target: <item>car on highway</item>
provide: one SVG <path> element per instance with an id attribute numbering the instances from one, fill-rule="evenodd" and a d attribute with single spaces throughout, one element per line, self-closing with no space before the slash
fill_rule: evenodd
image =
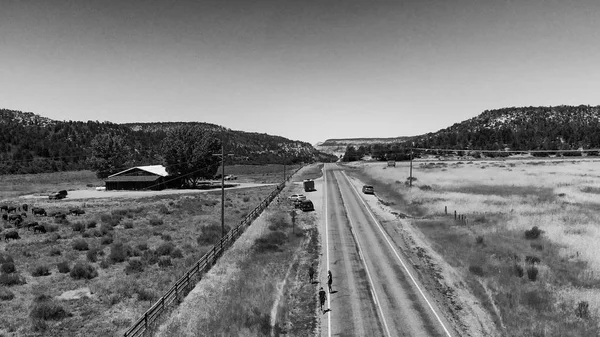
<path id="1" fill-rule="evenodd" d="M 288 200 L 293 201 L 302 201 L 307 199 L 305 195 L 301 194 L 294 194 L 290 196 L 289 195 Z"/>
<path id="2" fill-rule="evenodd" d="M 306 199 L 308 200 L 299 201 L 295 203 L 295 208 L 298 208 L 305 212 L 312 211 L 314 211 L 314 206 L 312 202 L 313 201 Z"/>
<path id="3" fill-rule="evenodd" d="M 362 188 L 362 192 L 365 194 L 374 194 L 374 190 L 373 186 L 369 185 L 364 185 Z"/>
<path id="4" fill-rule="evenodd" d="M 233 175 L 226 175 L 224 178 L 224 180 L 237 180 L 237 176 Z"/>

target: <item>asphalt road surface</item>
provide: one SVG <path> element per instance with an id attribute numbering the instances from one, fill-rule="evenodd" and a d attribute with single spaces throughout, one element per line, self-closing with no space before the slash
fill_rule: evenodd
<path id="1" fill-rule="evenodd" d="M 325 312 L 321 316 L 321 336 L 456 336 L 436 304 L 419 283 L 414 270 L 405 260 L 401 251 L 388 236 L 364 201 L 362 192 L 352 184 L 340 167 L 334 164 L 326 164 L 324 178 L 323 219 L 322 228 L 323 256 L 321 277 L 326 280 L 327 270 L 331 270 L 333 277 L 332 293 L 328 295 Z M 321 279 L 321 283 L 327 291 L 327 283 Z"/>

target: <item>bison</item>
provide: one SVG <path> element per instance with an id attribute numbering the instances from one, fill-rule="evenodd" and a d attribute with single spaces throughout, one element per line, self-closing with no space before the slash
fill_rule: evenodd
<path id="1" fill-rule="evenodd" d="M 46 216 L 47 214 L 45 210 L 46 209 L 36 207 L 34 208 L 32 208 L 32 213 L 35 215 L 39 215 Z"/>
<path id="2" fill-rule="evenodd" d="M 0 207 L 0 211 L 7 212 L 8 210 L 8 206 L 6 205 L 1 205 Z"/>
<path id="3" fill-rule="evenodd" d="M 4 234 L 5 241 L 9 241 L 11 239 L 15 240 L 20 239 L 20 238 L 17 231 L 9 231 Z"/>
<path id="4" fill-rule="evenodd" d="M 61 212 L 54 214 L 54 218 L 57 219 L 66 219 L 66 216 L 68 216 L 64 213 L 59 213 Z"/>
<path id="5" fill-rule="evenodd" d="M 69 210 L 69 214 L 76 215 L 81 215 L 85 214 L 85 211 L 81 209 L 77 208 L 78 209 L 71 209 Z"/>
<path id="6" fill-rule="evenodd" d="M 4 221 L 8 221 L 8 215 L 6 214 L 2 214 L 2 218 Z"/>
<path id="7" fill-rule="evenodd" d="M 22 212 L 21 214 L 20 212 L 21 217 L 27 217 L 27 213 L 26 212 Z"/>
<path id="8" fill-rule="evenodd" d="M 9 213 L 16 212 L 17 210 L 17 208 L 13 206 L 9 206 L 11 207 L 8 207 L 7 212 Z"/>
<path id="9" fill-rule="evenodd" d="M 34 226 L 34 233 L 40 232 L 42 233 L 46 233 L 46 228 L 43 224 L 39 224 L 39 225 Z"/>
<path id="10" fill-rule="evenodd" d="M 8 221 L 11 222 L 21 220 L 22 222 L 22 216 L 19 214 L 12 214 L 8 216 Z"/>
<path id="11" fill-rule="evenodd" d="M 28 204 L 23 204 L 21 207 L 21 209 L 25 212 L 29 211 L 28 210 Z"/>
<path id="12" fill-rule="evenodd" d="M 37 222 L 32 222 L 25 225 L 25 227 L 26 227 L 28 231 L 35 227 L 39 225 L 39 223 Z"/>

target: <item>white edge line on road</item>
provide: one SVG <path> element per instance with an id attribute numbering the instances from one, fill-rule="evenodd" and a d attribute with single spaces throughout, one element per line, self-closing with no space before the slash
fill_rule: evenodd
<path id="1" fill-rule="evenodd" d="M 387 335 L 385 336 L 391 336 L 391 334 L 381 306 L 379 301 L 369 269 L 362 253 L 362 248 L 359 241 L 358 236 L 355 231 L 355 229 L 350 218 L 351 217 L 347 217 L 351 228 L 352 228 L 351 232 L 354 238 L 357 245 L 359 257 L 363 263 L 368 279 L 370 288 L 375 301 L 376 306 L 379 310 Z"/>
<path id="2" fill-rule="evenodd" d="M 327 205 L 328 201 L 327 194 L 327 185 L 326 170 L 326 166 L 324 165 L 323 173 L 324 177 L 324 183 L 325 205 L 325 230 L 326 252 L 326 260 L 327 270 L 329 271 L 330 266 L 329 261 L 329 253 L 328 230 L 328 210 Z M 328 317 L 328 336 L 331 337 L 331 308 L 330 293 L 327 297 Z"/>
<path id="3" fill-rule="evenodd" d="M 418 284 L 413 276 L 408 269 L 404 262 L 403 262 L 395 248 L 394 248 L 387 235 L 371 211 L 369 207 L 361 196 L 356 187 L 352 183 L 346 173 L 342 171 L 343 174 L 347 180 L 350 184 L 352 188 L 363 204 L 367 210 L 372 219 L 373 219 L 384 238 L 392 250 L 406 272 L 421 295 L 426 302 L 445 332 L 448 337 L 452 337 L 452 336 L 431 304 Z"/>

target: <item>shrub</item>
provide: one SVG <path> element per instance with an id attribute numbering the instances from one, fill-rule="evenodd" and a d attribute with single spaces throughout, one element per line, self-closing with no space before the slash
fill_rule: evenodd
<path id="1" fill-rule="evenodd" d="M 527 275 L 529 280 L 533 282 L 535 282 L 537 279 L 538 273 L 538 269 L 534 266 L 532 266 L 527 268 Z"/>
<path id="2" fill-rule="evenodd" d="M 35 277 L 43 276 L 47 276 L 51 274 L 49 270 L 48 266 L 44 265 L 38 265 L 31 271 L 31 275 Z"/>
<path id="3" fill-rule="evenodd" d="M 113 230 L 112 226 L 106 224 L 102 224 L 99 229 L 102 234 L 105 235 L 109 233 L 109 232 Z"/>
<path id="4" fill-rule="evenodd" d="M 82 234 L 81 234 L 83 238 L 89 238 L 91 236 L 90 232 L 86 231 L 87 232 L 82 232 Z"/>
<path id="5" fill-rule="evenodd" d="M 170 258 L 168 257 L 162 257 L 158 262 L 158 266 L 162 268 L 164 268 L 168 267 L 172 265 L 172 262 Z"/>
<path id="6" fill-rule="evenodd" d="M 164 205 L 163 206 L 162 204 L 158 206 L 158 212 L 161 214 L 166 215 L 171 214 L 171 213 L 168 208 Z"/>
<path id="7" fill-rule="evenodd" d="M 0 300 L 4 301 L 8 301 L 14 299 L 14 293 L 13 293 L 8 289 L 4 288 L 0 288 Z"/>
<path id="8" fill-rule="evenodd" d="M 522 278 L 524 274 L 524 270 L 522 266 L 518 264 L 515 264 L 514 267 L 514 271 L 516 276 L 520 278 Z"/>
<path id="9" fill-rule="evenodd" d="M 202 228 L 202 234 L 197 239 L 198 245 L 211 245 L 219 241 L 221 237 L 221 224 L 217 223 L 212 223 L 209 225 L 207 225 Z M 225 225 L 224 229 L 226 233 L 230 230 L 229 226 Z"/>
<path id="10" fill-rule="evenodd" d="M 481 245 L 482 244 L 484 243 L 484 237 L 482 235 L 478 235 L 476 238 L 476 243 Z"/>
<path id="11" fill-rule="evenodd" d="M 528 239 L 536 239 L 541 235 L 542 231 L 536 226 L 535 226 L 531 228 L 533 229 L 527 230 L 525 232 L 525 238 Z"/>
<path id="12" fill-rule="evenodd" d="M 10 274 L 0 274 L 0 284 L 7 286 L 17 285 L 21 285 L 26 283 L 25 279 L 19 275 L 14 273 Z"/>
<path id="13" fill-rule="evenodd" d="M 149 224 L 152 226 L 159 226 L 164 224 L 163 220 L 159 218 L 155 217 L 149 219 Z"/>
<path id="14" fill-rule="evenodd" d="M 74 279 L 90 279 L 94 278 L 98 276 L 98 273 L 95 268 L 91 265 L 87 263 L 81 262 L 79 262 L 75 264 L 70 272 L 70 276 Z"/>
<path id="15" fill-rule="evenodd" d="M 166 242 L 162 244 L 156 249 L 156 253 L 160 256 L 169 255 L 175 250 L 175 246 L 171 243 L 170 242 Z"/>
<path id="16" fill-rule="evenodd" d="M 10 274 L 15 272 L 16 270 L 14 263 L 15 262 L 4 262 L 0 267 L 1 271 L 6 274 Z"/>
<path id="17" fill-rule="evenodd" d="M 122 216 L 118 213 L 122 210 L 114 210 L 113 212 L 112 210 L 112 215 L 108 214 L 102 214 L 100 215 L 100 219 L 103 223 L 112 227 L 118 226 L 122 218 Z"/>
<path id="18" fill-rule="evenodd" d="M 95 237 L 100 237 L 104 235 L 102 232 L 96 229 L 92 229 L 89 233 Z"/>
<path id="19" fill-rule="evenodd" d="M 183 254 L 181 250 L 179 248 L 175 248 L 170 254 L 171 257 L 174 258 L 183 258 Z"/>
<path id="20" fill-rule="evenodd" d="M 147 243 L 141 243 L 137 245 L 137 248 L 142 251 L 148 250 L 148 246 Z"/>
<path id="21" fill-rule="evenodd" d="M 60 320 L 68 316 L 66 310 L 59 304 L 54 301 L 50 300 L 43 300 L 43 301 L 35 303 L 31 311 L 29 316 L 33 319 L 48 320 Z"/>
<path id="22" fill-rule="evenodd" d="M 589 318 L 589 303 L 586 301 L 580 301 L 577 305 L 576 312 L 576 316 L 580 318 L 585 319 Z"/>
<path id="23" fill-rule="evenodd" d="M 250 197 L 246 196 L 244 197 L 243 198 L 243 202 L 249 202 L 250 201 Z"/>
<path id="24" fill-rule="evenodd" d="M 132 251 L 132 256 L 138 257 L 142 256 L 143 252 L 136 248 L 133 248 Z"/>
<path id="25" fill-rule="evenodd" d="M 259 238 L 255 241 L 255 249 L 259 252 L 279 251 L 281 250 L 280 246 L 286 241 L 287 237 L 283 232 L 278 231 L 274 231 L 269 233 L 263 237 Z"/>
<path id="26" fill-rule="evenodd" d="M 469 271 L 473 274 L 482 277 L 484 274 L 484 272 L 482 267 L 477 265 L 470 265 L 469 267 Z"/>
<path id="27" fill-rule="evenodd" d="M 2 264 L 6 262 L 14 262 L 14 260 L 11 255 L 5 254 L 1 252 L 0 253 L 0 264 Z"/>
<path id="28" fill-rule="evenodd" d="M 97 249 L 94 248 L 90 250 L 86 253 L 87 260 L 90 262 L 96 262 L 97 260 L 98 253 Z"/>
<path id="29" fill-rule="evenodd" d="M 59 263 L 58 262 L 57 267 L 59 272 L 62 273 L 69 273 L 70 271 L 70 267 L 68 261 L 63 261 Z"/>
<path id="30" fill-rule="evenodd" d="M 125 229 L 132 229 L 133 227 L 133 222 L 131 221 L 126 221 L 128 222 L 124 222 L 123 225 Z"/>
<path id="31" fill-rule="evenodd" d="M 106 235 L 101 238 L 101 244 L 103 245 L 107 245 L 113 243 L 113 237 L 110 235 Z"/>
<path id="32" fill-rule="evenodd" d="M 155 295 L 153 292 L 141 287 L 137 287 L 135 291 L 137 293 L 139 302 L 140 301 L 150 301 L 154 300 L 155 296 Z"/>
<path id="33" fill-rule="evenodd" d="M 162 234 L 161 237 L 162 240 L 167 241 L 171 241 L 172 239 L 170 235 L 168 234 Z"/>
<path id="34" fill-rule="evenodd" d="M 126 274 L 136 273 L 140 273 L 144 271 L 144 266 L 141 260 L 139 259 L 129 259 L 128 264 L 125 269 Z"/>
<path id="35" fill-rule="evenodd" d="M 57 224 L 64 225 L 69 225 L 69 223 L 70 223 L 68 219 L 60 217 L 56 218 L 54 218 L 54 222 Z"/>
<path id="36" fill-rule="evenodd" d="M 129 255 L 130 247 L 121 243 L 113 243 L 111 246 L 111 251 L 109 255 L 109 259 L 112 263 L 116 263 L 123 262 L 127 259 Z"/>
<path id="37" fill-rule="evenodd" d="M 58 226 L 57 225 L 45 224 L 44 225 L 44 226 L 47 232 L 51 233 L 52 232 L 56 232 L 58 230 Z"/>
<path id="38" fill-rule="evenodd" d="M 60 256 L 62 253 L 60 249 L 61 248 L 55 247 L 51 248 L 51 249 L 49 253 L 49 256 Z"/>
<path id="39" fill-rule="evenodd" d="M 97 224 L 98 223 L 94 220 L 90 220 L 87 224 L 87 225 L 88 230 L 90 228 L 96 228 Z"/>
<path id="40" fill-rule="evenodd" d="M 102 259 L 99 264 L 100 268 L 105 269 L 107 269 L 110 265 L 109 260 L 105 258 L 106 259 Z"/>
<path id="41" fill-rule="evenodd" d="M 159 263 L 159 258 L 155 251 L 151 250 L 145 250 L 142 256 L 142 260 L 148 265 L 152 265 L 157 263 L 158 261 Z"/>
<path id="42" fill-rule="evenodd" d="M 89 249 L 88 243 L 84 240 L 82 239 L 78 239 L 72 242 L 72 248 L 79 251 L 84 251 Z"/>
<path id="43" fill-rule="evenodd" d="M 542 251 L 544 248 L 545 247 L 541 244 L 537 243 L 531 243 L 530 246 L 532 249 L 539 251 Z"/>

